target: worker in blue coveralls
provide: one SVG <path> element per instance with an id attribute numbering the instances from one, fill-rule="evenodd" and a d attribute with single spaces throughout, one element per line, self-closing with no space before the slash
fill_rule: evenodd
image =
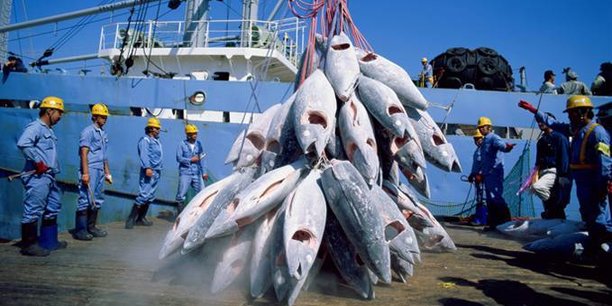
<path id="1" fill-rule="evenodd" d="M 60 168 L 57 158 L 57 140 L 52 127 L 59 122 L 64 111 L 64 102 L 61 98 L 50 96 L 43 99 L 40 105 L 39 119 L 28 124 L 17 142 L 17 147 L 22 151 L 26 162 L 23 171 L 22 181 L 25 187 L 24 206 L 24 212 L 21 222 L 22 242 L 21 254 L 29 256 L 48 256 L 54 250 L 66 248 L 67 242 L 58 240 L 57 216 L 61 209 L 61 194 L 55 178 L 56 174 L 60 172 Z M 37 234 L 38 222 L 41 217 L 40 240 Z"/>
<path id="2" fill-rule="evenodd" d="M 604 127 L 594 121 L 593 105 L 589 97 L 581 95 L 573 95 L 568 98 L 565 111 L 568 115 L 570 123 L 561 123 L 541 112 L 528 102 L 520 101 L 518 106 L 535 114 L 536 120 L 544 122 L 553 129 L 567 136 L 572 136 L 570 148 L 570 171 L 576 184 L 581 216 L 587 227 L 591 243 L 585 249 L 586 256 L 597 256 L 603 246 L 612 242 L 612 223 L 608 205 L 606 200 L 608 192 L 612 190 L 612 175 L 611 171 L 612 161 L 609 148 L 610 138 Z"/>
<path id="3" fill-rule="evenodd" d="M 91 119 L 93 123 L 82 130 L 80 137 L 79 144 L 80 169 L 79 174 L 80 179 L 78 187 L 79 193 L 75 218 L 75 229 L 72 234 L 74 239 L 87 241 L 91 240 L 95 237 L 105 237 L 108 233 L 96 226 L 99 211 L 104 201 L 104 181 L 112 185 L 112 177 L 109 166 L 107 153 L 108 139 L 106 132 L 103 128 L 106 123 L 109 114 L 107 106 L 101 103 L 97 103 L 91 109 Z"/>
<path id="4" fill-rule="evenodd" d="M 150 205 L 155 198 L 155 193 L 161 176 L 163 152 L 162 151 L 162 145 L 159 139 L 159 135 L 161 130 L 161 126 L 160 121 L 156 118 L 149 118 L 146 125 L 145 130 L 146 135 L 141 138 L 138 143 L 138 153 L 141 165 L 139 180 L 139 192 L 125 225 L 125 229 L 132 229 L 134 225 L 143 226 L 151 226 L 153 223 L 145 218 Z"/>
<path id="5" fill-rule="evenodd" d="M 185 127 L 186 139 L 179 143 L 176 154 L 176 159 L 179 164 L 179 183 L 176 197 L 177 205 L 177 215 L 181 213 L 185 206 L 185 200 L 188 189 L 191 186 L 197 194 L 202 188 L 203 182 L 208 180 L 204 159 L 205 154 L 201 142 L 197 140 L 198 130 L 196 126 L 192 124 L 187 124 Z"/>
<path id="6" fill-rule="evenodd" d="M 433 70 L 431 64 L 428 63 L 428 59 L 424 56 L 421 61 L 423 67 L 421 72 L 420 73 L 419 77 L 420 87 L 425 87 L 430 88 L 432 87 L 434 82 L 433 75 Z"/>
<path id="7" fill-rule="evenodd" d="M 481 167 L 479 173 L 482 177 L 485 186 L 487 207 L 488 214 L 487 219 L 487 225 L 484 229 L 485 231 L 494 230 L 496 226 L 511 220 L 511 215 L 508 207 L 503 197 L 503 183 L 504 173 L 502 152 L 509 152 L 514 148 L 515 144 L 504 142 L 501 137 L 493 133 L 492 123 L 490 119 L 486 117 L 480 117 L 477 124 L 477 128 L 484 137 L 481 149 Z"/>
<path id="8" fill-rule="evenodd" d="M 475 213 L 472 217 L 471 225 L 482 225 L 486 224 L 487 216 L 487 211 L 486 207 L 483 202 L 484 187 L 482 181 L 483 177 L 478 173 L 480 173 L 481 163 L 482 158 L 481 155 L 481 150 L 484 137 L 477 128 L 473 136 L 474 144 L 477 145 L 473 155 L 473 159 L 472 168 L 470 174 L 468 177 L 468 181 L 474 184 L 476 189 L 476 204 Z"/>

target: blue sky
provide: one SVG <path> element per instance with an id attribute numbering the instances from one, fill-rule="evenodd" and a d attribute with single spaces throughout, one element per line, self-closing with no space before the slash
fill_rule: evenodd
<path id="1" fill-rule="evenodd" d="M 436 1 L 363 1 L 351 0 L 348 5 L 354 20 L 361 31 L 377 52 L 401 65 L 414 77 L 420 69 L 420 59 L 424 56 L 432 58 L 452 47 L 464 47 L 469 48 L 488 47 L 496 50 L 510 62 L 518 83 L 518 67 L 526 66 L 529 88 L 534 90 L 540 87 L 544 70 L 551 69 L 557 73 L 557 83 L 562 82 L 561 69 L 570 66 L 579 74 L 581 80 L 589 85 L 598 72 L 600 63 L 612 60 L 612 0 L 572 1 L 568 0 L 494 1 L 489 0 L 461 1 L 442 0 Z M 31 0 L 27 1 L 15 1 L 12 18 L 20 21 L 29 20 L 97 5 L 102 0 Z M 9 50 L 33 57 L 40 54 L 61 36 L 62 31 L 50 36 L 19 40 L 15 38 L 63 28 L 75 24 L 79 19 L 10 33 Z M 110 22 L 106 20 L 98 23 L 83 31 L 57 52 L 57 57 L 97 52 L 100 27 Z M 226 4 L 231 4 L 235 9 L 229 11 L 229 17 L 236 20 L 239 10 L 239 0 L 225 0 L 225 2 L 212 1 L 216 17 L 225 17 L 228 12 Z M 115 13 L 114 22 L 126 20 L 125 9 Z M 182 13 L 172 12 L 166 16 L 176 20 L 182 19 Z M 265 8 L 273 7 L 275 1 L 261 4 Z M 164 1 L 160 12 L 164 13 L 168 11 Z M 81 64 L 64 64 L 70 69 Z M 149 19 L 155 12 L 155 8 L 151 8 Z M 25 12 L 22 3 L 26 5 Z"/>

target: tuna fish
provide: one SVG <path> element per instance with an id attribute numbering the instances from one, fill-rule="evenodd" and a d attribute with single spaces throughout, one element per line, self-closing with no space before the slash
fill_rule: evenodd
<path id="1" fill-rule="evenodd" d="M 407 283 L 407 279 L 413 276 L 413 268 L 414 270 L 413 264 L 401 258 L 396 254 L 392 252 L 391 255 L 391 265 L 392 269 L 397 275 L 403 283 Z"/>
<path id="2" fill-rule="evenodd" d="M 277 209 L 268 212 L 258 225 L 253 242 L 253 253 L 251 257 L 250 274 L 250 293 L 253 298 L 258 298 L 264 295 L 267 290 L 272 286 L 272 267 L 271 246 L 273 242 L 275 228 L 277 219 L 280 214 L 284 209 L 283 205 Z"/>
<path id="3" fill-rule="evenodd" d="M 317 156 L 321 156 L 333 132 L 335 131 L 336 100 L 334 92 L 330 84 L 321 70 L 317 70 L 307 78 L 297 92 L 292 111 L 292 115 L 295 132 L 303 153 L 313 153 Z"/>
<path id="4" fill-rule="evenodd" d="M 452 145 L 447 141 L 443 133 L 431 116 L 427 112 L 411 108 L 406 108 L 406 110 L 411 122 L 417 133 L 427 160 L 434 165 L 443 170 L 461 173 L 462 172 L 460 163 Z"/>
<path id="5" fill-rule="evenodd" d="M 189 231 L 196 223 L 201 215 L 206 211 L 224 188 L 235 183 L 243 174 L 238 171 L 227 177 L 208 186 L 199 192 L 188 204 L 176 219 L 173 226 L 168 232 L 166 236 L 161 251 L 160 249 L 159 258 L 162 259 L 173 253 L 182 246 Z"/>
<path id="6" fill-rule="evenodd" d="M 275 229 L 273 233 L 272 241 L 270 251 L 270 256 L 272 259 L 271 263 L 273 286 L 278 301 L 283 301 L 288 295 L 289 290 L 291 289 L 290 278 L 291 278 L 288 271 L 284 246 L 284 237 L 283 233 L 285 220 L 285 211 L 283 210 L 279 215 L 276 221 Z"/>
<path id="7" fill-rule="evenodd" d="M 344 161 L 332 160 L 332 166 L 324 170 L 321 179 L 324 192 L 329 206 L 334 213 L 349 239 L 355 246 L 361 257 L 372 271 L 385 283 L 389 283 L 391 279 L 389 249 L 385 242 L 383 221 L 370 199 L 370 190 L 360 174 L 350 162 Z"/>
<path id="8" fill-rule="evenodd" d="M 293 94 L 287 101 L 283 103 L 281 108 L 275 117 L 271 119 L 270 126 L 266 139 L 266 147 L 264 152 L 262 152 L 262 159 L 261 166 L 267 169 L 264 173 L 272 169 L 293 161 L 295 153 L 299 153 L 299 145 L 297 141 L 293 124 L 292 107 L 295 100 L 295 94 Z"/>
<path id="9" fill-rule="evenodd" d="M 404 167 L 400 166 L 401 172 L 402 172 L 412 187 L 423 196 L 429 199 L 431 195 L 427 177 L 425 173 L 421 167 L 417 167 L 415 172 L 413 172 Z"/>
<path id="10" fill-rule="evenodd" d="M 324 66 L 325 74 L 339 99 L 346 102 L 350 99 L 354 92 L 357 79 L 360 72 L 360 68 L 356 58 L 355 50 L 348 36 L 343 31 L 339 34 L 332 37 L 328 44 Z"/>
<path id="11" fill-rule="evenodd" d="M 190 229 L 184 242 L 182 252 L 187 253 L 201 246 L 204 242 L 206 233 L 218 215 L 231 201 L 238 192 L 239 191 L 247 186 L 253 181 L 256 170 L 256 167 L 247 167 L 235 172 L 236 176 L 232 179 L 232 183 L 219 190 L 218 194 L 210 204 L 208 209 L 204 213 L 200 215 L 194 226 Z"/>
<path id="12" fill-rule="evenodd" d="M 366 108 L 354 97 L 343 105 L 340 109 L 338 116 L 338 124 L 344 150 L 348 158 L 362 175 L 369 185 L 374 184 L 380 168 L 377 152 L 377 146 L 372 126 Z"/>
<path id="13" fill-rule="evenodd" d="M 519 239 L 532 240 L 536 240 L 544 238 L 548 236 L 548 232 L 557 229 L 551 233 L 558 234 L 577 232 L 583 228 L 584 223 L 570 220 L 556 219 L 533 219 L 531 220 L 526 220 L 510 221 L 499 225 L 495 228 L 502 233 Z"/>
<path id="14" fill-rule="evenodd" d="M 286 251 L 286 259 L 289 273 L 292 278 L 300 280 L 306 276 L 313 264 L 323 237 L 327 208 L 324 195 L 317 182 L 320 177 L 320 170 L 313 169 L 300 183 L 285 201 L 286 207 L 284 229 L 284 247 Z"/>
<path id="15" fill-rule="evenodd" d="M 395 253 L 403 259 L 413 264 L 420 261 L 420 251 L 418 246 L 418 242 L 412 227 L 410 227 L 404 216 L 393 201 L 379 186 L 372 186 L 371 201 L 376 206 L 382 217 L 384 222 L 384 230 L 387 243 L 388 242 L 390 251 Z"/>
<path id="16" fill-rule="evenodd" d="M 227 157 L 225 163 L 233 162 L 236 169 L 251 165 L 256 162 L 265 146 L 266 142 L 266 137 L 272 120 L 281 108 L 281 104 L 275 104 L 269 108 L 249 125 L 248 129 L 245 137 L 245 130 L 240 134 L 233 144 Z"/>
<path id="17" fill-rule="evenodd" d="M 402 68 L 394 63 L 379 55 L 374 53 L 367 53 L 362 50 L 358 50 L 357 53 L 359 60 L 359 66 L 362 73 L 368 77 L 380 81 L 394 91 L 404 105 L 416 108 L 423 110 L 427 109 L 429 104 L 412 81 L 408 73 Z"/>
<path id="18" fill-rule="evenodd" d="M 373 79 L 360 75 L 358 81 L 358 91 L 360 100 L 366 107 L 369 111 L 378 121 L 382 125 L 394 135 L 400 137 L 408 137 L 415 140 L 418 144 L 418 136 L 412 125 L 411 125 L 405 110 L 394 91 L 382 83 Z"/>
<path id="19" fill-rule="evenodd" d="M 213 294 L 220 292 L 236 280 L 243 270 L 249 263 L 251 248 L 255 227 L 253 226 L 247 226 L 233 236 L 229 245 L 226 249 L 216 267 L 214 272 L 211 290 Z"/>
<path id="20" fill-rule="evenodd" d="M 543 238 L 529 243 L 523 246 L 523 249 L 551 258 L 577 259 L 581 256 L 585 247 L 589 240 L 588 233 L 586 232 L 577 232 L 573 233 L 559 235 L 553 238 L 549 237 Z"/>
<path id="21" fill-rule="evenodd" d="M 420 241 L 422 248 L 432 251 L 441 252 L 452 252 L 456 250 L 456 247 L 453 241 L 446 231 L 425 206 L 419 202 L 415 195 L 406 186 L 400 185 L 399 188 L 411 201 L 419 210 L 419 214 L 426 218 L 432 226 L 430 227 L 425 227 L 421 230 L 416 229 L 415 233 Z"/>
<path id="22" fill-rule="evenodd" d="M 412 199 L 399 189 L 399 184 L 395 184 L 388 180 L 383 180 L 383 189 L 396 204 L 399 209 L 403 215 L 406 219 L 410 226 L 416 230 L 423 231 L 427 227 L 433 227 L 433 224 L 431 222 L 414 203 Z"/>
<path id="23" fill-rule="evenodd" d="M 226 208 L 222 210 L 206 234 L 206 239 L 232 234 L 242 227 L 253 222 L 280 204 L 285 198 L 295 187 L 300 180 L 304 164 L 303 159 L 299 161 L 273 170 L 260 177 L 251 184 L 239 192 L 229 204 Z"/>
<path id="24" fill-rule="evenodd" d="M 349 240 L 335 216 L 331 212 L 327 216 L 327 221 L 325 227 L 325 236 L 324 240 L 327 249 L 333 262 L 341 276 L 350 288 L 356 292 L 360 296 L 365 299 L 372 299 L 374 295 L 373 285 L 370 279 L 368 269 L 361 259 L 354 245 Z"/>

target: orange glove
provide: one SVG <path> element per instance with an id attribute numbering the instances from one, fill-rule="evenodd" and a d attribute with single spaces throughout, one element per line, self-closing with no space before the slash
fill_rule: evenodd
<path id="1" fill-rule="evenodd" d="M 476 174 L 474 177 L 474 182 L 478 184 L 482 183 L 483 179 L 482 175 L 480 174 Z"/>
<path id="2" fill-rule="evenodd" d="M 608 181 L 607 186 L 607 190 L 608 194 L 612 194 L 612 181 Z"/>
<path id="3" fill-rule="evenodd" d="M 511 143 L 506 143 L 506 149 L 508 150 L 512 150 L 516 145 L 517 144 Z"/>
<path id="4" fill-rule="evenodd" d="M 205 181 L 208 181 L 209 179 L 209 177 L 207 173 L 204 173 L 206 174 L 202 174 L 204 175 L 202 176 Z"/>
<path id="5" fill-rule="evenodd" d="M 153 175 L 153 170 L 150 168 L 146 168 L 145 171 L 145 175 L 148 177 L 152 177 Z"/>

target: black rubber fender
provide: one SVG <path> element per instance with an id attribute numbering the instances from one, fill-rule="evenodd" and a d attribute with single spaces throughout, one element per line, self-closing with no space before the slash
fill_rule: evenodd
<path id="1" fill-rule="evenodd" d="M 467 66 L 467 64 L 464 59 L 464 58 L 457 56 L 451 56 L 453 57 L 449 57 L 446 61 L 447 70 L 450 72 L 455 73 L 459 73 L 463 71 Z"/>
<path id="2" fill-rule="evenodd" d="M 489 57 L 484 57 L 479 59 L 478 65 L 478 69 L 480 73 L 487 75 L 491 75 L 495 74 L 498 70 L 498 68 L 499 62 L 497 57 L 493 58 Z"/>

